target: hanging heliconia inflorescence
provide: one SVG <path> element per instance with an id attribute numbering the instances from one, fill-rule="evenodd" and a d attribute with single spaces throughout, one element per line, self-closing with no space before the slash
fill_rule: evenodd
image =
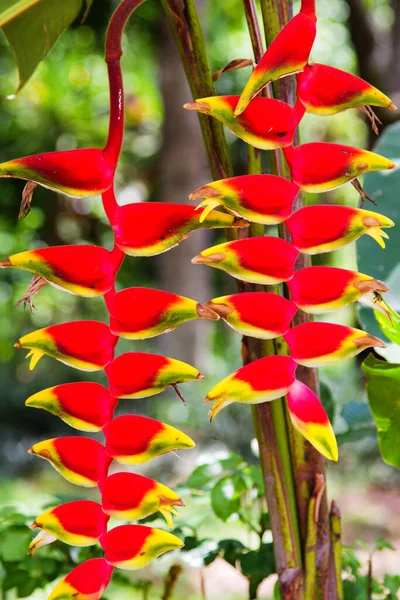
<path id="1" fill-rule="evenodd" d="M 120 63 L 122 33 L 129 16 L 145 0 L 123 0 L 113 15 L 107 32 L 106 55 L 110 88 L 110 127 L 105 148 L 54 152 L 12 160 L 0 165 L 0 176 L 27 179 L 19 216 L 28 214 L 34 188 L 38 185 L 78 198 L 100 194 L 116 240 L 112 251 L 88 245 L 32 249 L 3 259 L 0 267 L 29 270 L 34 276 L 22 301 L 32 306 L 32 298 L 46 284 L 83 297 L 103 296 L 110 315 L 110 325 L 94 321 L 78 321 L 49 326 L 21 337 L 14 346 L 29 350 L 31 370 L 44 354 L 83 371 L 105 370 L 109 388 L 91 381 L 57 385 L 33 394 L 25 405 L 49 411 L 77 430 L 104 433 L 105 444 L 88 437 L 75 435 L 38 442 L 28 451 L 48 461 L 65 479 L 76 485 L 99 488 L 100 502 L 80 500 L 58 506 L 38 516 L 31 527 L 40 531 L 29 547 L 30 554 L 57 539 L 74 546 L 102 545 L 105 557 L 86 561 L 65 576 L 54 588 L 49 600 L 99 599 L 108 584 L 114 568 L 137 569 L 168 550 L 182 547 L 182 541 L 169 532 L 137 524 L 124 524 L 108 530 L 109 517 L 132 521 L 160 512 L 171 527 L 175 506 L 185 506 L 178 494 L 161 483 L 134 473 L 107 473 L 112 462 L 140 465 L 171 451 L 194 448 L 194 440 L 172 426 L 137 414 L 112 417 L 119 398 L 142 398 L 158 394 L 171 385 L 183 401 L 178 384 L 203 378 L 195 367 L 172 358 L 137 351 L 114 357 L 119 337 L 138 340 L 158 336 L 194 319 L 223 320 L 238 333 L 260 339 L 285 338 L 290 356 L 268 356 L 248 364 L 219 382 L 207 395 L 205 401 L 213 403 L 209 414 L 211 421 L 228 403 L 254 404 L 271 401 L 286 395 L 289 414 L 294 427 L 326 458 L 338 460 L 338 450 L 333 430 L 322 404 L 312 390 L 296 379 L 296 366 L 314 367 L 341 362 L 369 347 L 383 347 L 383 342 L 360 330 L 329 323 L 308 322 L 291 328 L 291 322 L 298 309 L 313 315 L 332 311 L 358 300 L 385 311 L 385 304 L 378 300 L 388 286 L 367 275 L 332 267 L 309 267 L 296 271 L 295 263 L 299 253 L 314 254 L 335 250 L 367 233 L 384 248 L 385 228 L 395 225 L 388 217 L 361 208 L 315 205 L 291 212 L 299 188 L 316 194 L 351 182 L 361 194 L 363 204 L 368 197 L 356 177 L 370 170 L 394 168 L 393 162 L 376 154 L 337 144 L 310 144 L 292 147 L 294 133 L 305 111 L 326 116 L 353 107 L 364 109 L 376 129 L 376 119 L 369 105 L 396 109 L 389 98 L 361 79 L 328 66 L 308 63 L 316 32 L 315 0 L 302 0 L 301 12 L 280 32 L 254 70 L 241 96 L 199 98 L 184 106 L 222 121 L 232 132 L 256 148 L 267 150 L 282 148 L 289 165 L 291 181 L 272 175 L 249 175 L 210 182 L 193 192 L 189 199 L 202 201 L 196 206 L 168 203 L 143 203 L 118 206 L 114 192 L 114 176 L 122 145 L 124 125 L 123 85 Z M 286 283 L 291 299 L 267 292 L 249 292 L 216 297 L 205 303 L 164 291 L 135 287 L 116 292 L 115 281 L 124 256 L 152 256 L 173 248 L 198 228 L 247 228 L 250 222 L 268 225 L 286 223 L 292 242 L 268 235 L 225 242 L 202 251 L 192 262 L 217 267 L 243 282 L 266 285 Z M 297 72 L 297 102 L 294 108 L 277 100 L 255 96 L 270 82 Z"/>

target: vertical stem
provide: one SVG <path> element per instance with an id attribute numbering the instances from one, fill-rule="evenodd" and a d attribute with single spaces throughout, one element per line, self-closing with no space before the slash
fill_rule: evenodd
<path id="1" fill-rule="evenodd" d="M 331 545 L 336 584 L 337 600 L 343 600 L 342 567 L 342 550 L 341 527 L 341 517 L 340 510 L 335 501 L 332 501 L 330 515 L 330 525 Z"/>

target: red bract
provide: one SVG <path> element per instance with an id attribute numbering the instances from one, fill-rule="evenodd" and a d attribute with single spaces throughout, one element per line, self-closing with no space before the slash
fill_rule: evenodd
<path id="1" fill-rule="evenodd" d="M 229 325 L 241 334 L 261 339 L 271 339 L 280 336 L 289 330 L 291 321 L 297 311 L 297 307 L 293 303 L 278 295 L 264 292 L 247 292 L 214 298 L 205 305 L 216 313 Z"/>
<path id="2" fill-rule="evenodd" d="M 339 268 L 322 266 L 315 266 L 302 269 L 296 272 L 293 278 L 288 284 L 291 294 L 291 299 L 302 311 L 312 314 L 320 314 L 336 310 L 375 292 L 386 292 L 390 289 L 382 282 L 364 274 Z"/>
<path id="3" fill-rule="evenodd" d="M 295 373 L 297 366 L 292 358 L 285 356 L 267 356 L 246 365 L 220 382 L 208 393 L 205 402 L 214 402 L 209 414 L 211 422 L 224 407 L 234 402 L 246 404 L 257 404 L 276 399 L 285 395 L 295 381 Z"/>
<path id="4" fill-rule="evenodd" d="M 126 254 L 133 256 L 153 256 L 164 252 L 176 246 L 193 231 L 203 228 L 225 228 L 248 227 L 248 223 L 222 212 L 212 211 L 203 222 L 200 222 L 200 215 L 193 206 L 183 204 L 161 203 L 135 203 L 118 207 L 114 215 L 113 228 L 117 246 Z"/>
<path id="5" fill-rule="evenodd" d="M 84 431 L 100 431 L 112 418 L 117 399 L 112 397 L 109 391 L 103 386 L 97 383 L 91 382 L 78 382 L 59 385 L 45 389 L 29 397 L 25 403 L 28 406 L 43 409 L 59 417 L 72 427 Z"/>
<path id="6" fill-rule="evenodd" d="M 119 356 L 107 367 L 106 372 L 109 382 L 110 393 L 117 398 L 142 398 L 157 394 L 165 390 L 167 386 L 172 386 L 176 389 L 177 384 L 204 378 L 197 369 L 186 363 L 165 356 L 136 352 L 131 352 Z"/>
<path id="7" fill-rule="evenodd" d="M 16 159 L 0 164 L 0 177 L 8 177 L 24 179 L 29 181 L 24 191 L 23 201 L 20 214 L 26 214 L 29 210 L 32 193 L 37 184 L 72 197 L 94 196 L 107 190 L 112 184 L 115 167 L 115 163 L 106 159 L 101 149 L 80 149 L 75 150 L 45 153 Z"/>
<path id="8" fill-rule="evenodd" d="M 222 122 L 235 134 L 249 144 L 260 149 L 267 150 L 286 147 L 292 144 L 294 132 L 304 111 L 302 108 L 297 115 L 298 106 L 295 110 L 286 103 L 274 99 L 257 97 L 237 119 L 234 114 L 240 96 L 214 96 L 201 99 L 185 104 L 184 108 L 206 114 Z"/>
<path id="9" fill-rule="evenodd" d="M 264 88 L 267 84 L 280 78 L 302 70 L 307 63 L 316 35 L 316 25 L 315 0 L 303 0 L 300 13 L 289 21 L 272 42 L 256 67 L 246 85 L 243 91 L 235 111 L 236 116 L 243 112 L 257 93 Z"/>
<path id="10" fill-rule="evenodd" d="M 137 415 L 124 415 L 113 420 L 104 429 L 106 440 L 106 450 L 109 456 L 124 464 L 143 464 L 165 453 L 181 449 L 195 448 L 195 443 L 186 434 L 171 426 L 156 420 Z"/>
<path id="11" fill-rule="evenodd" d="M 136 287 L 123 290 L 106 298 L 107 304 L 110 314 L 110 328 L 113 334 L 130 339 L 147 339 L 173 330 L 180 325 L 186 322 L 197 319 L 207 319 L 218 320 L 218 315 L 205 306 L 192 299 L 167 292 L 148 288 Z"/>
<path id="12" fill-rule="evenodd" d="M 64 504 L 49 510 L 37 517 L 30 527 L 33 529 L 39 528 L 42 530 L 34 539 L 30 544 L 29 551 L 31 554 L 39 548 L 56 540 L 60 540 L 65 543 L 73 546 L 84 547 L 96 544 L 100 537 L 106 532 L 109 516 L 104 513 L 101 505 L 90 500 L 79 500 Z"/>
<path id="13" fill-rule="evenodd" d="M 31 349 L 27 357 L 32 357 L 30 363 L 30 369 L 33 369 L 42 356 L 48 355 L 68 365 L 84 371 L 96 371 L 102 369 L 113 360 L 115 346 L 119 338 L 112 335 L 108 327 L 103 323 L 95 321 L 76 321 L 52 326 L 29 333 L 18 340 L 14 347 L 21 348 Z"/>
<path id="14" fill-rule="evenodd" d="M 175 511 L 173 506 L 185 506 L 179 495 L 162 484 L 139 474 L 119 472 L 111 475 L 99 483 L 99 487 L 102 495 L 102 505 L 104 512 L 111 516 L 121 519 L 132 521 L 133 520 L 139 520 L 159 511 L 162 513 L 170 527 L 172 527 L 172 515 Z"/>
<path id="15" fill-rule="evenodd" d="M 77 295 L 87 297 L 103 295 L 114 286 L 115 278 L 120 262 L 113 253 L 101 247 L 87 245 L 75 246 L 56 246 L 26 251 L 11 256 L 0 263 L 0 268 L 12 267 L 27 270 L 42 278 L 48 283 Z"/>
<path id="16" fill-rule="evenodd" d="M 298 325 L 286 333 L 284 337 L 289 347 L 291 357 L 298 363 L 308 367 L 318 367 L 333 364 L 338 364 L 351 358 L 370 347 L 384 348 L 385 344 L 377 338 L 361 330 L 337 324 L 320 322 L 309 322 Z"/>
<path id="17" fill-rule="evenodd" d="M 382 248 L 386 247 L 383 239 L 389 236 L 380 228 L 389 228 L 394 226 L 394 222 L 383 215 L 362 209 L 336 205 L 313 205 L 302 208 L 296 212 L 287 220 L 286 224 L 292 236 L 292 243 L 300 252 L 312 255 L 331 251 L 342 247 L 358 239 L 361 235 L 366 234 L 374 239 Z"/>
<path id="18" fill-rule="evenodd" d="M 197 209 L 203 208 L 200 218 L 201 222 L 213 208 L 221 206 L 236 215 L 253 222 L 269 225 L 280 223 L 292 214 L 292 206 L 298 192 L 298 186 L 282 177 L 268 174 L 255 174 L 235 177 L 212 182 L 198 189 L 189 196 L 190 201 L 202 200 Z"/>
<path id="19" fill-rule="evenodd" d="M 109 564 L 127 570 L 135 570 L 143 567 L 149 562 L 164 553 L 174 549 L 183 547 L 184 543 L 177 537 L 165 531 L 141 525 L 122 525 L 111 530 L 102 537 L 101 541 L 105 554 L 105 558 Z"/>
<path id="20" fill-rule="evenodd" d="M 348 182 L 352 182 L 361 195 L 363 202 L 368 198 L 356 178 L 369 171 L 385 170 L 396 168 L 391 160 L 372 152 L 338 144 L 320 142 L 306 144 L 293 148 L 285 149 L 284 153 L 289 165 L 292 179 L 302 190 L 313 193 L 318 193 L 331 190 L 341 186 Z"/>
<path id="21" fill-rule="evenodd" d="M 300 381 L 296 381 L 287 393 L 287 400 L 289 412 L 293 426 L 326 458 L 336 461 L 338 460 L 338 449 L 335 436 L 327 415 L 322 404 L 313 391 Z"/>
<path id="22" fill-rule="evenodd" d="M 94 439 L 84 437 L 70 436 L 72 437 L 55 438 L 39 442 L 33 446 L 28 452 L 48 460 L 57 471 L 69 482 L 85 487 L 95 487 L 101 479 L 107 476 L 108 469 L 113 459 L 106 454 L 104 446 Z"/>
<path id="23" fill-rule="evenodd" d="M 93 558 L 77 566 L 60 581 L 55 587 L 51 593 L 48 600 L 100 600 L 101 597 L 109 582 L 114 569 L 102 558 Z"/>
<path id="24" fill-rule="evenodd" d="M 225 271 L 237 279 L 248 282 L 268 285 L 290 280 L 294 273 L 294 265 L 299 252 L 289 243 L 283 239 L 272 237 L 253 237 L 220 244 L 204 250 L 191 260 L 193 264 L 204 264 Z"/>

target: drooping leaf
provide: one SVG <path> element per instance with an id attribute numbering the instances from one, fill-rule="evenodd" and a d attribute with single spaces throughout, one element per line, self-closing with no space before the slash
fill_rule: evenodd
<path id="1" fill-rule="evenodd" d="M 0 0 L 0 26 L 3 30 L 14 54 L 19 73 L 19 83 L 16 92 L 20 90 L 31 76 L 40 62 L 46 55 L 60 36 L 82 13 L 86 14 L 94 0 Z"/>
<path id="2" fill-rule="evenodd" d="M 398 443 L 398 439 L 400 428 L 400 408 L 399 397 L 400 375 L 400 364 L 393 364 L 378 360 L 373 354 L 370 354 L 363 364 L 363 370 L 367 380 L 367 390 L 370 407 L 377 427 L 379 445 L 383 460 L 389 464 L 400 468 L 400 447 Z"/>

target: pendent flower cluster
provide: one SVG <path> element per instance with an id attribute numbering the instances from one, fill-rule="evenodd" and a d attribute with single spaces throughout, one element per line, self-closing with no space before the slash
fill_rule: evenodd
<path id="1" fill-rule="evenodd" d="M 182 547 L 182 541 L 167 531 L 136 524 L 124 524 L 108 530 L 109 516 L 128 521 L 139 520 L 160 510 L 170 526 L 175 506 L 185 506 L 179 496 L 167 486 L 137 474 L 122 472 L 107 475 L 111 463 L 142 464 L 168 452 L 195 446 L 189 436 L 167 424 L 135 414 L 112 417 L 119 398 L 147 398 L 172 386 L 182 400 L 178 384 L 203 378 L 196 368 L 173 358 L 133 351 L 114 358 L 118 338 L 140 340 L 163 334 L 192 319 L 223 320 L 242 335 L 263 339 L 285 337 L 291 356 L 271 356 L 255 361 L 225 378 L 209 392 L 205 402 L 213 402 L 210 419 L 231 402 L 255 404 L 286 396 L 293 425 L 327 458 L 338 460 L 337 442 L 324 408 L 312 390 L 296 379 L 297 364 L 313 367 L 341 362 L 370 346 L 383 346 L 383 342 L 360 330 L 335 324 L 312 322 L 289 327 L 298 308 L 312 315 L 332 311 L 355 301 L 373 301 L 389 288 L 368 275 L 330 267 L 310 267 L 294 272 L 299 252 L 310 254 L 331 251 L 353 241 L 366 232 L 384 247 L 385 227 L 394 226 L 391 220 L 377 213 L 348 207 L 319 205 L 303 208 L 292 214 L 292 206 L 299 189 L 318 194 L 350 182 L 367 198 L 356 177 L 370 170 L 394 168 L 392 162 L 373 153 L 341 145 L 320 143 L 292 146 L 293 135 L 305 111 L 326 116 L 353 107 L 362 108 L 377 125 L 369 104 L 395 109 L 389 98 L 357 77 L 324 65 L 307 63 L 316 32 L 315 0 L 303 0 L 301 11 L 277 36 L 252 74 L 241 96 L 201 98 L 184 106 L 219 119 L 246 142 L 264 151 L 282 147 L 291 171 L 291 181 L 272 175 L 249 175 L 212 182 L 195 191 L 189 199 L 202 201 L 196 206 L 167 203 L 136 203 L 118 206 L 114 192 L 114 176 L 122 145 L 124 125 L 123 85 L 120 63 L 122 34 L 126 21 L 143 0 L 123 0 L 113 15 L 107 32 L 106 57 L 110 88 L 110 128 L 105 148 L 56 152 L 20 158 L 0 165 L 0 176 L 26 179 L 20 216 L 27 215 L 35 186 L 40 185 L 73 197 L 101 196 L 115 239 L 113 251 L 89 245 L 61 246 L 17 253 L 0 263 L 1 267 L 26 269 L 34 274 L 23 301 L 32 304 L 32 298 L 46 284 L 83 297 L 104 296 L 111 322 L 77 321 L 49 326 L 21 337 L 14 346 L 30 350 L 32 369 L 44 354 L 77 369 L 92 372 L 105 369 L 109 387 L 92 382 L 62 384 L 43 390 L 28 398 L 26 405 L 49 411 L 79 431 L 104 433 L 105 445 L 90 437 L 72 436 L 40 441 L 28 451 L 49 461 L 62 476 L 75 485 L 100 488 L 101 502 L 81 500 L 61 505 L 38 516 L 32 526 L 41 530 L 30 546 L 31 552 L 57 539 L 74 546 L 88 546 L 101 542 L 105 557 L 85 561 L 62 579 L 50 594 L 50 600 L 81 598 L 98 600 L 108 584 L 114 568 L 137 569 L 168 550 Z M 286 222 L 293 243 L 271 236 L 239 239 L 206 249 L 191 261 L 220 268 L 241 281 L 266 285 L 287 283 L 291 300 L 268 292 L 250 292 L 214 298 L 205 304 L 165 291 L 135 287 L 116 292 L 116 276 L 125 256 L 153 256 L 177 246 L 191 231 L 201 228 L 245 228 L 252 222 L 270 226 Z M 282 101 L 256 96 L 269 82 L 297 72 L 297 102 L 294 109 Z"/>

